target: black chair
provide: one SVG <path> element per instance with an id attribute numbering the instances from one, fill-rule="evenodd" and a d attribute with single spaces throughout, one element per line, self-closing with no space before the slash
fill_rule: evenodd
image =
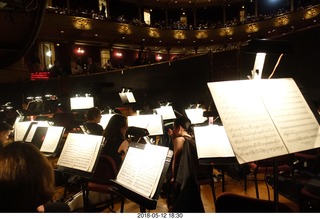
<path id="1" fill-rule="evenodd" d="M 52 121 L 54 126 L 61 126 L 65 127 L 66 132 L 72 131 L 74 127 L 75 129 L 75 115 L 71 112 L 64 112 L 60 113 L 54 113 L 52 118 L 51 121 Z"/>
<path id="2" fill-rule="evenodd" d="M 115 179 L 117 175 L 118 171 L 116 164 L 114 160 L 111 156 L 106 155 L 104 156 L 100 156 L 93 176 L 91 180 L 86 181 L 86 185 L 84 189 L 84 206 L 85 210 L 94 207 L 102 205 L 101 209 L 108 208 L 112 211 L 114 211 L 114 202 L 116 196 L 120 198 L 121 202 L 121 212 L 125 211 L 124 210 L 124 198 L 115 193 L 113 189 L 114 187 L 110 180 L 111 179 Z M 110 194 L 111 198 L 104 203 L 97 203 L 96 206 L 89 204 L 89 191 L 99 192 L 98 193 Z"/>
<path id="3" fill-rule="evenodd" d="M 263 181 L 267 182 L 268 178 L 273 178 L 274 176 L 274 172 L 275 160 L 273 159 L 277 159 L 276 164 L 277 170 L 277 174 L 281 174 L 282 176 L 289 177 L 293 175 L 294 166 L 293 161 L 293 155 L 291 154 L 287 154 L 289 155 L 285 155 L 275 158 L 270 158 L 254 162 L 251 162 L 247 164 L 251 169 L 253 172 L 254 179 L 253 179 L 255 186 L 256 194 L 256 198 L 260 199 L 259 198 L 259 194 L 258 181 L 260 180 L 258 176 L 259 174 L 263 174 Z M 246 192 L 247 184 L 248 179 L 246 175 L 245 180 L 245 190 Z"/>
<path id="4" fill-rule="evenodd" d="M 217 213 L 260 213 L 283 212 L 287 213 L 294 212 L 289 206 L 283 203 L 278 202 L 277 208 L 277 212 L 275 205 L 273 201 L 259 199 L 240 195 L 228 192 L 222 192 L 217 198 L 217 200 L 215 204 L 215 208 Z"/>

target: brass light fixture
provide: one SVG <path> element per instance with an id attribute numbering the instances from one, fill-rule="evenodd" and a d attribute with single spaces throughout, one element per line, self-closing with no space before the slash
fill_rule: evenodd
<path id="1" fill-rule="evenodd" d="M 208 38 L 208 34 L 207 31 L 202 31 L 204 30 L 200 31 L 197 31 L 196 34 L 196 38 L 199 39 L 203 39 Z"/>
<path id="2" fill-rule="evenodd" d="M 222 28 L 219 33 L 220 36 L 229 36 L 233 35 L 234 29 L 230 27 L 225 27 L 227 28 Z"/>
<path id="3" fill-rule="evenodd" d="M 74 18 L 73 21 L 73 26 L 77 29 L 84 30 L 88 30 L 92 29 L 92 21 L 90 19 L 77 17 L 78 18 Z"/>
<path id="4" fill-rule="evenodd" d="M 275 24 L 273 25 L 278 26 L 284 26 L 288 24 L 289 22 L 289 16 L 287 15 L 279 17 L 275 20 Z"/>
<path id="5" fill-rule="evenodd" d="M 150 37 L 157 38 L 161 37 L 160 36 L 160 35 L 159 31 L 155 28 L 149 28 L 149 29 L 148 33 Z"/>
<path id="6" fill-rule="evenodd" d="M 120 24 L 118 28 L 118 32 L 122 34 L 127 34 L 128 35 L 132 34 L 132 30 L 130 28 L 128 24 Z"/>
<path id="7" fill-rule="evenodd" d="M 186 39 L 185 32 L 181 30 L 177 30 L 175 31 L 174 32 L 174 38 L 176 39 L 183 40 L 181 39 Z"/>
<path id="8" fill-rule="evenodd" d="M 306 19 L 310 19 L 318 15 L 319 15 L 319 9 L 315 7 L 313 8 L 312 8 L 308 10 L 307 11 L 304 17 Z"/>
<path id="9" fill-rule="evenodd" d="M 246 33 L 252 33 L 260 31 L 259 30 L 259 25 L 256 23 L 251 23 L 253 24 L 248 24 L 245 28 Z"/>

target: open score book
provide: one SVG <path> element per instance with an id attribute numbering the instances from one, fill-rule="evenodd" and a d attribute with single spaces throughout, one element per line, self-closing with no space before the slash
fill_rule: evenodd
<path id="1" fill-rule="evenodd" d="M 288 78 L 282 79 L 272 79 L 250 80 L 231 81 L 219 82 L 209 82 L 208 86 L 222 121 L 232 148 L 237 159 L 240 164 L 253 161 L 280 156 L 286 154 L 320 147 L 319 125 L 315 117 L 310 108 L 293 79 Z"/>
<path id="2" fill-rule="evenodd" d="M 130 190 L 143 196 L 147 198 L 152 198 L 156 192 L 159 182 L 168 154 L 172 152 L 168 147 L 147 144 L 143 144 L 131 142 L 125 158 L 117 176 L 115 182 Z"/>
<path id="3" fill-rule="evenodd" d="M 103 136 L 74 133 L 69 133 L 66 140 L 59 158 L 57 164 L 59 166 L 75 169 L 80 171 L 89 172 L 93 172 L 93 169 L 100 151 L 101 144 L 103 140 Z"/>

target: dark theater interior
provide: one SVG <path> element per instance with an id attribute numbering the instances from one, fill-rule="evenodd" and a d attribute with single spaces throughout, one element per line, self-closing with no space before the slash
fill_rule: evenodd
<path id="1" fill-rule="evenodd" d="M 141 217 L 182 217 L 188 213 L 299 213 L 320 212 L 320 0 L 74 0 L 0 0 L 0 118 L 0 212 L 125 213 L 139 213 Z M 28 174 L 30 170 L 39 171 L 38 175 Z M 32 158 L 31 151 L 37 154 L 38 158 Z M 26 144 L 31 147 L 28 152 Z"/>

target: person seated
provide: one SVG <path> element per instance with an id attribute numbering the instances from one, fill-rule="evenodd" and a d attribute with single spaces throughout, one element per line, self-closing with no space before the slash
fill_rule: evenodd
<path id="1" fill-rule="evenodd" d="M 16 141 L 8 144 L 8 145 L 0 150 L 0 212 L 39 212 L 37 208 L 44 210 L 49 207 L 52 212 L 54 208 L 56 212 L 62 211 L 64 212 L 69 210 L 68 205 L 60 203 L 55 206 L 54 202 L 51 202 L 54 192 L 54 171 L 52 165 L 49 161 L 34 144 L 24 142 L 20 141 Z M 59 208 L 62 204 L 63 208 Z"/>
<path id="2" fill-rule="evenodd" d="M 13 129 L 13 127 L 4 121 L 3 121 L 1 122 L 0 123 L 0 149 L 4 147 L 8 142 L 9 137 Z"/>
<path id="3" fill-rule="evenodd" d="M 73 75 L 77 75 L 82 74 L 83 70 L 81 66 L 73 60 L 72 60 L 70 64 L 71 74 Z"/>
<path id="4" fill-rule="evenodd" d="M 103 131 L 103 127 L 99 124 L 101 120 L 101 113 L 100 109 L 96 107 L 93 107 L 89 109 L 86 116 L 87 118 L 87 120 L 85 124 L 84 125 L 87 131 L 87 134 L 98 135 L 103 135 L 104 129 Z"/>
<path id="5" fill-rule="evenodd" d="M 110 119 L 106 128 L 104 135 L 105 139 L 105 143 L 102 149 L 101 155 L 109 155 L 114 158 L 114 159 L 116 163 L 118 171 L 119 170 L 125 155 L 128 149 L 129 145 L 129 141 L 126 137 L 126 132 L 128 128 L 128 122 L 127 117 L 121 114 L 114 114 Z"/>

